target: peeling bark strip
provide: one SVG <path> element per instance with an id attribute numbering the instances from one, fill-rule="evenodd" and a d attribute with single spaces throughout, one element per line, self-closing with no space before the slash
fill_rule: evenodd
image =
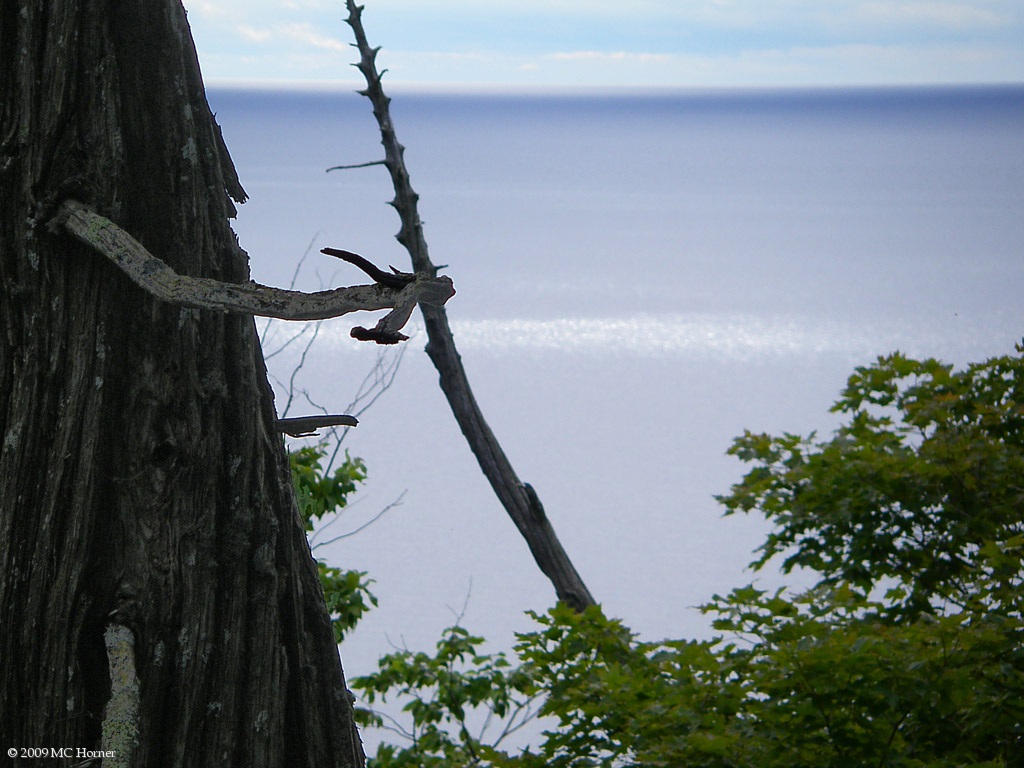
<path id="1" fill-rule="evenodd" d="M 209 278 L 185 276 L 177 273 L 114 223 L 76 201 L 66 201 L 50 225 L 56 228 L 62 227 L 78 239 L 107 257 L 138 285 L 160 299 L 180 306 L 236 312 L 288 320 L 313 320 L 337 317 L 353 312 L 394 308 L 371 332 L 379 343 L 392 343 L 382 339 L 393 338 L 406 323 L 416 303 L 442 304 L 455 294 L 449 277 L 405 279 L 400 274 L 388 275 L 357 255 L 333 249 L 323 249 L 333 255 L 344 253 L 349 261 L 366 271 L 368 265 L 389 280 L 376 280 L 376 285 L 346 287 L 311 293 L 269 287 L 254 283 L 228 283 Z"/>
<path id="2" fill-rule="evenodd" d="M 527 543 L 538 565 L 554 586 L 558 598 L 580 611 L 596 603 L 559 541 L 533 488 L 521 482 L 485 420 L 472 392 L 452 335 L 443 306 L 420 303 L 428 339 L 426 350 L 440 375 L 440 383 L 460 427 L 491 486 Z M 409 253 L 417 278 L 436 276 L 438 268 L 430 260 L 417 208 L 418 194 L 413 190 L 403 157 L 404 147 L 398 142 L 389 111 L 390 100 L 384 93 L 374 59 L 378 50 L 369 46 L 361 21 L 362 7 L 351 0 L 347 0 L 348 22 L 353 31 L 361 58 L 357 66 L 365 78 L 368 87 L 360 93 L 370 99 L 380 129 L 385 155 L 384 163 L 391 176 L 396 197 L 391 204 L 399 213 L 402 225 L 397 238 Z"/>
<path id="3" fill-rule="evenodd" d="M 105 708 L 102 729 L 102 752 L 113 753 L 104 756 L 103 765 L 107 768 L 126 768 L 132 764 L 132 756 L 138 743 L 139 685 L 137 675 L 133 633 L 129 628 L 116 624 L 109 624 L 104 635 L 110 673 L 111 694 Z"/>

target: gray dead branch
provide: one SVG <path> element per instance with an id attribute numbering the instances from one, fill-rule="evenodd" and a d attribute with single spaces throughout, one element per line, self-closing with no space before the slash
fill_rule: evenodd
<path id="1" fill-rule="evenodd" d="M 339 317 L 357 311 L 392 309 L 373 329 L 354 329 L 352 336 L 387 344 L 406 339 L 400 332 L 417 304 L 433 305 L 446 302 L 455 292 L 449 277 L 417 277 L 411 280 L 345 287 L 310 293 L 264 286 L 254 282 L 230 283 L 208 278 L 179 274 L 116 224 L 77 201 L 65 201 L 50 225 L 60 227 L 113 262 L 135 283 L 157 298 L 184 307 L 232 312 L 297 321 Z"/>
<path id="2" fill-rule="evenodd" d="M 520 480 L 485 419 L 474 397 L 442 305 L 420 302 L 428 340 L 426 351 L 440 375 L 440 383 L 459 425 L 493 490 L 527 543 L 539 567 L 552 583 L 559 599 L 580 612 L 596 602 L 561 545 L 533 487 Z M 438 268 L 430 260 L 417 207 L 418 195 L 414 190 L 403 158 L 404 148 L 398 141 L 389 110 L 390 99 L 384 93 L 375 61 L 378 50 L 368 44 L 361 20 L 362 7 L 351 0 L 347 0 L 348 22 L 353 31 L 360 57 L 357 67 L 366 79 L 367 88 L 359 92 L 370 100 L 380 130 L 385 156 L 383 163 L 390 173 L 395 193 L 392 205 L 400 215 L 401 225 L 397 238 L 409 253 L 417 280 L 436 278 Z"/>

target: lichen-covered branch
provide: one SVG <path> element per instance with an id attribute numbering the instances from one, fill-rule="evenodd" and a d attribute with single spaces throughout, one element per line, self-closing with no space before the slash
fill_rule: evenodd
<path id="1" fill-rule="evenodd" d="M 496 495 L 526 541 L 537 564 L 553 585 L 558 597 L 579 612 L 596 602 L 560 543 L 533 488 L 520 480 L 476 403 L 450 329 L 444 306 L 420 302 L 428 341 L 426 350 L 439 373 L 441 386 L 464 435 Z M 417 279 L 435 278 L 438 268 L 430 260 L 418 210 L 418 195 L 413 189 L 404 160 L 404 148 L 398 141 L 389 108 L 390 100 L 384 93 L 375 61 L 378 49 L 370 47 L 361 20 L 362 8 L 352 0 L 347 0 L 348 22 L 353 31 L 360 57 L 357 66 L 368 84 L 360 93 L 369 98 L 380 130 L 385 156 L 384 164 L 391 175 L 395 196 L 391 204 L 400 215 L 401 225 L 397 238 L 409 253 Z"/>
<path id="2" fill-rule="evenodd" d="M 112 261 L 135 283 L 159 299 L 181 306 L 234 312 L 290 320 L 313 320 L 337 317 L 353 312 L 392 309 L 372 330 L 357 328 L 352 332 L 354 337 L 386 344 L 406 339 L 399 331 L 405 324 L 417 303 L 442 304 L 455 293 L 449 277 L 421 277 L 402 283 L 386 282 L 308 293 L 265 286 L 254 282 L 228 283 L 209 278 L 181 275 L 151 253 L 129 234 L 109 220 L 76 201 L 65 202 L 52 222 Z"/>

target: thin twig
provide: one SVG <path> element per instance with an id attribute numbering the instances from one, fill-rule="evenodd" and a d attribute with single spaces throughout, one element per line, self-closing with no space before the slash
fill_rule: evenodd
<path id="1" fill-rule="evenodd" d="M 327 168 L 325 172 L 329 172 L 337 170 L 342 170 L 357 169 L 381 165 L 385 165 L 387 161 L 381 160 L 373 161 L 355 164 L 345 165 L 340 165 Z"/>
<path id="2" fill-rule="evenodd" d="M 383 363 L 386 354 L 383 350 L 379 351 L 374 366 L 364 379 L 354 397 L 345 410 L 359 417 L 375 404 L 378 399 L 390 388 L 396 378 L 407 347 L 403 344 L 386 367 Z M 344 428 L 339 435 L 337 430 L 331 430 L 331 435 L 336 441 L 335 446 L 328 463 L 327 472 L 334 466 L 341 448 L 341 444 L 348 432 L 348 428 Z M 315 406 L 307 393 L 306 398 Z M 369 399 L 365 404 L 360 405 L 363 401 Z M 373 380 L 367 385 L 372 375 Z"/>
<path id="3" fill-rule="evenodd" d="M 371 708 L 367 708 L 370 713 L 384 720 L 390 721 L 392 725 L 388 725 L 382 722 L 379 726 L 382 730 L 388 730 L 410 741 L 416 741 L 415 731 L 407 731 L 401 724 L 399 720 L 388 713 Z"/>
<path id="4" fill-rule="evenodd" d="M 295 381 L 300 371 L 304 368 L 307 357 L 315 341 L 319 334 L 321 323 L 318 321 L 314 326 L 312 337 L 307 342 L 302 350 L 300 357 L 289 378 L 288 387 L 288 395 L 284 407 L 281 412 L 281 416 L 284 417 L 288 415 L 295 395 Z"/>
<path id="5" fill-rule="evenodd" d="M 504 739 L 520 730 L 537 718 L 540 713 L 540 707 L 532 708 L 531 704 L 541 697 L 539 693 L 529 697 L 522 703 L 517 706 L 516 709 L 506 722 L 506 725 L 498 736 L 493 742 L 492 746 L 497 747 Z M 522 718 L 517 724 L 516 719 L 522 714 Z"/>
<path id="6" fill-rule="evenodd" d="M 309 326 L 305 326 L 277 349 L 272 352 L 267 353 L 267 344 L 271 327 L 274 322 L 274 318 L 267 318 L 260 336 L 260 344 L 264 351 L 264 359 L 269 359 L 287 347 L 300 336 L 304 334 Z M 297 262 L 291 279 L 287 287 L 294 290 L 298 282 L 299 275 L 314 246 L 319 233 L 311 239 L 303 253 Z M 321 280 L 320 288 L 324 289 L 324 285 Z"/>
<path id="7" fill-rule="evenodd" d="M 264 359 L 269 360 L 281 353 L 310 333 L 314 333 L 314 339 L 318 330 L 321 321 L 314 321 L 316 322 L 304 324 L 299 331 L 295 332 L 285 341 L 276 348 L 268 352 L 265 346 L 269 338 L 266 334 L 261 340 L 261 345 L 264 349 Z M 277 321 L 273 318 L 267 318 L 265 329 L 269 329 L 272 324 Z"/>
<path id="8" fill-rule="evenodd" d="M 401 494 L 393 501 L 380 510 L 377 514 L 368 521 L 362 524 L 353 530 L 316 544 L 315 547 L 326 546 L 335 542 L 355 535 L 364 530 L 384 516 L 388 512 L 396 507 L 401 506 L 407 491 L 403 490 Z M 315 535 L 311 541 L 315 540 Z"/>

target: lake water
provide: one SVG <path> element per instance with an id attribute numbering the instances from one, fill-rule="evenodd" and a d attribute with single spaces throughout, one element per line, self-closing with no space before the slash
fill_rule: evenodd
<path id="1" fill-rule="evenodd" d="M 711 495 L 726 492 L 743 465 L 723 453 L 741 431 L 826 431 L 837 423 L 827 411 L 853 368 L 893 349 L 963 363 L 1011 351 L 1024 334 L 1024 87 L 559 95 L 393 94 L 393 117 L 417 191 L 433 262 L 447 265 L 459 293 L 447 307 L 479 403 L 522 478 L 535 486 L 566 549 L 599 602 L 647 638 L 707 636 L 707 621 L 693 606 L 756 577 L 744 568 L 767 529 L 758 518 L 723 518 Z M 463 623 L 505 648 L 528 623 L 521 612 L 548 608 L 554 594 L 479 472 L 437 385 L 421 334 L 410 341 L 394 384 L 346 438 L 345 445 L 369 464 L 369 482 L 337 530 L 354 529 L 403 493 L 402 503 L 364 531 L 316 551 L 334 564 L 370 571 L 381 603 L 342 650 L 347 675 L 366 673 L 390 644 L 429 648 L 441 628 L 464 612 Z M 210 98 L 250 199 L 235 225 L 257 281 L 287 286 L 305 251 L 300 287 L 365 282 L 360 273 L 317 253 L 325 245 L 356 251 L 379 263 L 409 270 L 408 258 L 392 237 L 399 227 L 383 167 L 325 173 L 328 166 L 377 160 L 383 155 L 368 101 L 351 93 L 211 90 Z M 324 322 L 298 383 L 331 412 L 345 409 L 378 351 L 349 340 L 348 329 L 373 317 Z M 281 402 L 301 344 L 271 358 Z M 267 339 L 268 352 L 287 339 L 279 323 Z M 298 397 L 289 415 L 315 412 Z M 761 574 L 761 584 L 781 583 L 778 575 Z"/>

